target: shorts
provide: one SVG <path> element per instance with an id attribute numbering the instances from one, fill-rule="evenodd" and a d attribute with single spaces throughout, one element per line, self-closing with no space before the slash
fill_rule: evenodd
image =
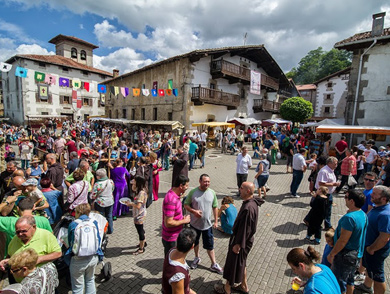
<path id="1" fill-rule="evenodd" d="M 267 181 L 269 177 L 269 175 L 261 175 L 257 177 L 258 185 L 259 189 L 260 188 L 264 187 L 267 182 Z"/>
<path id="2" fill-rule="evenodd" d="M 388 257 L 390 252 L 390 248 L 386 248 L 388 249 L 381 249 L 377 251 L 372 255 L 368 254 L 366 250 L 367 249 L 365 249 L 363 257 L 363 265 L 366 269 L 368 276 L 373 280 L 377 282 L 384 283 L 385 281 L 384 264 L 384 260 Z"/>
<path id="3" fill-rule="evenodd" d="M 354 285 L 354 275 L 356 270 L 359 266 L 360 260 L 361 259 L 357 257 L 359 253 L 355 250 L 348 250 L 344 249 L 336 255 L 333 262 L 331 268 L 339 284 L 342 293 L 346 293 L 346 285 Z"/>
<path id="4" fill-rule="evenodd" d="M 289 166 L 293 167 L 292 166 L 293 160 L 293 156 L 287 156 L 287 161 L 286 165 Z"/>
<path id="5" fill-rule="evenodd" d="M 211 226 L 209 229 L 203 230 L 199 230 L 191 226 L 196 232 L 197 236 L 196 235 L 195 246 L 199 245 L 200 237 L 202 234 L 203 247 L 204 249 L 209 250 L 213 250 L 214 248 L 214 240 L 212 228 Z"/>

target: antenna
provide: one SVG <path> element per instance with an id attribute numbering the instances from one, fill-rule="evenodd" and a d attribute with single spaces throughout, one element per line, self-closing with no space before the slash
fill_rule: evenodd
<path id="1" fill-rule="evenodd" d="M 247 35 L 247 31 L 244 35 L 244 47 L 246 45 L 247 37 L 248 33 Z"/>

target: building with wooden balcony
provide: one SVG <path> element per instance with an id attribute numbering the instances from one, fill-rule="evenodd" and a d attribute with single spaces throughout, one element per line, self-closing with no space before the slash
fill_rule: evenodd
<path id="1" fill-rule="evenodd" d="M 120 93 L 114 96 L 111 92 L 107 94 L 106 114 L 112 118 L 121 118 L 141 120 L 168 120 L 179 121 L 187 128 L 191 128 L 192 123 L 208 121 L 224 121 L 230 117 L 252 117 L 258 119 L 266 119 L 278 116 L 280 104 L 285 99 L 292 96 L 293 88 L 281 69 L 262 44 L 243 46 L 197 50 L 163 60 L 117 77 L 105 82 L 109 90 L 111 86 L 144 89 L 177 89 L 177 96 L 170 95 L 161 97 L 129 95 L 125 97 Z M 259 96 L 250 92 L 251 70 L 261 73 L 261 91 Z M 258 109 L 253 105 L 256 99 L 261 101 L 262 107 Z"/>

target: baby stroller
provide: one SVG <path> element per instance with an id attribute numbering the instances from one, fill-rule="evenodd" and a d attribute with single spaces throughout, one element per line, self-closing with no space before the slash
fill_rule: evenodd
<path id="1" fill-rule="evenodd" d="M 72 216 L 65 215 L 59 222 L 56 226 L 53 231 L 62 250 L 62 256 L 57 260 L 53 263 L 56 265 L 59 277 L 65 275 L 67 284 L 70 284 L 70 275 L 69 268 L 64 259 L 64 256 L 69 246 L 67 243 L 68 228 L 71 222 L 72 222 L 76 219 Z M 98 224 L 99 233 L 101 237 L 101 248 L 104 254 L 108 244 L 108 238 L 107 234 L 108 224 L 106 218 L 97 212 L 91 212 L 89 216 L 92 220 L 96 220 Z M 99 277 L 101 281 L 107 281 L 111 278 L 112 272 L 111 263 L 102 261 L 102 268 Z"/>

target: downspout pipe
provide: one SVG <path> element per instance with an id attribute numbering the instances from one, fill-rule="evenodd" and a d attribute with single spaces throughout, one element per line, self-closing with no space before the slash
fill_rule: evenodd
<path id="1" fill-rule="evenodd" d="M 358 74 L 356 90 L 355 94 L 354 105 L 352 121 L 352 124 L 350 125 L 355 125 L 356 114 L 357 106 L 357 100 L 358 100 L 360 84 L 362 67 L 363 63 L 363 57 L 367 54 L 370 49 L 374 47 L 377 42 L 377 38 L 375 38 L 373 42 L 363 53 L 360 57 Z M 351 146 L 352 145 L 353 135 L 351 133 L 349 145 Z"/>

